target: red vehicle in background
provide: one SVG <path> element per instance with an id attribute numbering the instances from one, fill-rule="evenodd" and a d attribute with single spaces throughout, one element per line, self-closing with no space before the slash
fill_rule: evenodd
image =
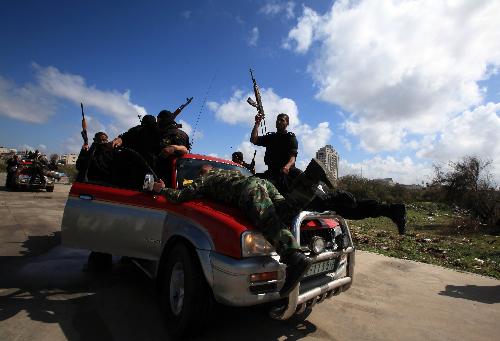
<path id="1" fill-rule="evenodd" d="M 168 330 L 175 335 L 183 335 L 197 330 L 211 315 L 214 302 L 235 306 L 248 306 L 271 303 L 270 317 L 283 320 L 297 314 L 304 317 L 317 304 L 346 290 L 351 286 L 354 269 L 354 248 L 347 222 L 332 212 L 302 212 L 295 218 L 291 230 L 305 253 L 315 262 L 300 284 L 286 298 L 279 295 L 286 274 L 285 269 L 274 249 L 237 208 L 202 198 L 178 204 L 171 203 L 165 197 L 152 192 L 152 183 L 158 176 L 137 153 L 125 149 L 119 152 L 122 165 L 107 183 L 99 179 L 77 180 L 71 188 L 62 220 L 62 242 L 65 246 L 90 250 L 89 266 L 110 267 L 113 254 L 130 258 L 157 283 L 160 290 L 158 298 L 167 316 Z M 222 169 L 238 169 L 241 173 L 252 176 L 248 170 L 233 162 L 203 155 L 188 154 L 170 162 L 161 172 L 162 178 L 172 180 L 165 185 L 178 188 L 189 185 L 198 173 L 200 166 L 207 163 Z"/>

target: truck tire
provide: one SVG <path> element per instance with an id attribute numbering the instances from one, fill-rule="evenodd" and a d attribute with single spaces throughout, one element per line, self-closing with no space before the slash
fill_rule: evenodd
<path id="1" fill-rule="evenodd" d="M 46 187 L 46 192 L 53 192 L 54 191 L 54 187 Z"/>
<path id="2" fill-rule="evenodd" d="M 201 331 L 208 321 L 209 317 L 214 306 L 213 296 L 210 288 L 206 281 L 197 257 L 196 253 L 191 251 L 185 244 L 180 243 L 174 246 L 172 250 L 168 253 L 160 288 L 161 292 L 161 305 L 166 317 L 166 322 L 169 333 L 176 337 L 191 335 Z"/>

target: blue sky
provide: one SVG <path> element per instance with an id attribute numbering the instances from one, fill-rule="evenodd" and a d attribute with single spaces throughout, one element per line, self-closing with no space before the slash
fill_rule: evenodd
<path id="1" fill-rule="evenodd" d="M 113 137 L 137 122 L 137 114 L 156 114 L 163 109 L 174 109 L 189 97 L 195 97 L 179 118 L 195 142 L 193 152 L 227 157 L 235 150 L 243 150 L 248 160 L 255 149 L 247 142 L 255 111 L 245 101 L 252 90 L 248 70 L 252 66 L 263 93 L 268 128 L 274 128 L 275 115 L 285 111 L 292 119 L 290 128 L 299 138 L 299 166 L 303 167 L 319 147 L 330 144 L 340 153 L 342 175 L 361 172 L 371 178 L 392 177 L 400 183 L 418 183 L 428 180 L 433 163 L 444 163 L 470 154 L 493 160 L 495 180 L 500 183 L 500 78 L 497 71 L 500 64 L 500 7 L 497 1 L 461 3 L 438 1 L 346 1 L 301 2 L 285 1 L 147 1 L 134 3 L 85 1 L 74 2 L 50 1 L 1 2 L 0 12 L 0 145 L 17 148 L 41 148 L 47 153 L 77 152 L 81 146 L 79 102 L 84 102 L 91 133 L 104 129 Z M 257 167 L 263 169 L 263 151 L 258 148 Z"/>

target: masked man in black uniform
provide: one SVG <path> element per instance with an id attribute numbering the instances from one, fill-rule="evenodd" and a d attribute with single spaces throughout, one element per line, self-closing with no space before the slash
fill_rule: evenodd
<path id="1" fill-rule="evenodd" d="M 79 172 L 77 179 L 79 181 L 89 181 L 87 180 L 109 183 L 112 177 L 113 157 L 113 147 L 108 141 L 108 137 L 106 133 L 102 132 L 97 132 L 94 137 L 93 142 L 89 149 L 88 145 L 83 146 L 76 162 L 76 167 Z"/>
<path id="2" fill-rule="evenodd" d="M 258 114 L 255 118 L 255 124 L 251 133 L 250 142 L 256 145 L 266 147 L 264 161 L 268 168 L 264 173 L 257 175 L 263 178 L 270 180 L 276 187 L 280 193 L 286 193 L 290 188 L 291 183 L 302 171 L 295 167 L 295 163 L 298 151 L 298 142 L 294 133 L 286 131 L 289 124 L 289 119 L 288 115 L 282 113 L 277 116 L 276 125 L 277 132 L 270 132 L 263 136 L 258 136 L 258 128 L 262 118 Z"/>
<path id="3" fill-rule="evenodd" d="M 169 185 L 171 176 L 170 169 L 170 162 L 172 158 L 179 157 L 188 153 L 191 147 L 188 135 L 181 129 L 182 125 L 177 123 L 175 120 L 178 110 L 173 113 L 167 110 L 162 110 L 157 116 L 158 126 L 160 134 L 159 142 L 159 153 L 158 164 L 156 168 L 157 175 L 161 178 Z"/>
<path id="4" fill-rule="evenodd" d="M 161 134 L 155 117 L 151 115 L 146 115 L 141 119 L 141 124 L 131 128 L 126 132 L 120 135 L 112 141 L 112 147 L 118 147 L 120 146 L 132 149 L 141 155 L 151 168 L 155 169 L 160 150 L 160 142 Z"/>
<path id="5" fill-rule="evenodd" d="M 176 114 L 166 110 L 162 110 L 157 116 L 159 131 L 160 129 L 160 146 L 161 150 L 160 154 L 164 157 L 175 156 L 181 156 L 187 153 L 191 147 L 189 140 L 189 136 L 181 129 L 182 125 L 175 122 Z"/>

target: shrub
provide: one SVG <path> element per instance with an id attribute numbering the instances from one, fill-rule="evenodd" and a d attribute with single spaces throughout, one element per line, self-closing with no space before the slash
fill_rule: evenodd
<path id="1" fill-rule="evenodd" d="M 442 166 L 434 166 L 434 177 L 432 187 L 434 187 L 436 198 L 434 198 L 448 203 L 457 205 L 470 211 L 471 215 L 492 228 L 494 232 L 500 232 L 500 192 L 495 189 L 495 185 L 492 180 L 492 176 L 489 171 L 492 161 L 486 161 L 474 156 L 466 156 L 458 162 L 449 162 L 449 170 L 444 170 Z"/>
<path id="2" fill-rule="evenodd" d="M 77 175 L 78 172 L 75 166 L 76 165 L 60 165 L 59 168 L 59 172 L 61 172 L 65 173 L 68 177 L 70 183 L 72 183 L 75 179 Z"/>
<path id="3" fill-rule="evenodd" d="M 409 188 L 401 184 L 391 185 L 375 180 L 369 180 L 356 175 L 348 175 L 339 179 L 339 187 L 344 190 L 351 192 L 357 199 L 370 199 L 388 202 L 414 202 L 423 200 L 424 188 Z"/>

